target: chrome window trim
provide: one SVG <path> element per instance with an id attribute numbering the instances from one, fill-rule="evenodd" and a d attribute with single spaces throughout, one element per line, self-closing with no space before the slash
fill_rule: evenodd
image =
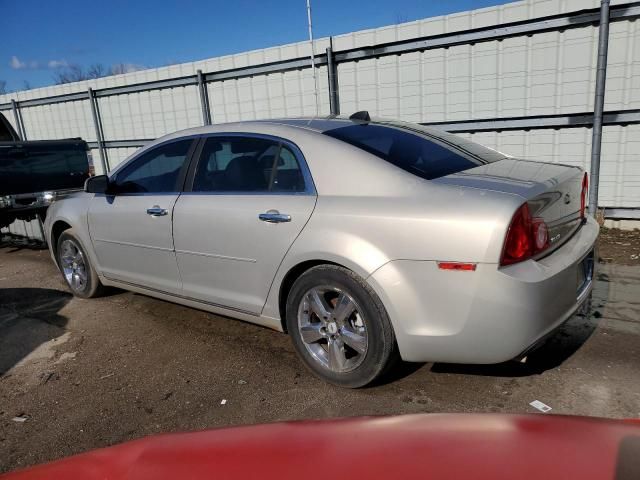
<path id="1" fill-rule="evenodd" d="M 182 196 L 218 196 L 222 195 L 229 196 L 316 196 L 317 194 L 309 191 L 291 192 L 248 191 L 225 191 L 215 192 L 185 191 L 179 194 Z"/>
<path id="2" fill-rule="evenodd" d="M 271 196 L 275 195 L 286 196 L 292 195 L 317 196 L 317 191 L 309 168 L 305 158 L 300 148 L 293 142 L 285 138 L 267 134 L 248 132 L 239 132 L 219 132 L 203 134 L 199 135 L 203 143 L 209 138 L 222 137 L 244 137 L 264 139 L 279 143 L 291 149 L 294 155 L 302 173 L 305 186 L 304 190 L 295 192 L 279 191 L 196 191 L 192 190 L 198 165 L 200 161 L 200 157 L 191 160 L 196 163 L 192 176 L 187 180 L 187 184 L 183 190 L 182 195 L 215 195 L 238 196 Z M 200 149 L 199 154 L 203 153 Z"/>
<path id="3" fill-rule="evenodd" d="M 174 192 L 160 192 L 156 193 L 152 192 L 133 192 L 129 193 L 107 194 L 95 194 L 95 197 L 105 197 L 109 198 L 122 197 L 147 196 L 173 196 L 178 197 L 183 193 L 179 191 Z"/>

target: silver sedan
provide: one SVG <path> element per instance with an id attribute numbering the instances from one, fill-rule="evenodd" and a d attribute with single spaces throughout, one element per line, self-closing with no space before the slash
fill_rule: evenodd
<path id="1" fill-rule="evenodd" d="M 91 177 L 83 193 L 54 203 L 48 213 L 45 227 L 51 253 L 74 295 L 85 298 L 99 295 L 104 286 L 114 286 L 288 332 L 302 361 L 318 376 L 339 386 L 358 387 L 374 381 L 398 359 L 421 362 L 496 363 L 520 357 L 578 310 L 591 291 L 598 224 L 584 213 L 588 178 L 579 167 L 518 160 L 451 134 L 414 124 L 370 119 L 364 111 L 349 118 L 291 119 L 231 123 L 192 129 L 165 136 L 145 146 L 107 176 Z"/>

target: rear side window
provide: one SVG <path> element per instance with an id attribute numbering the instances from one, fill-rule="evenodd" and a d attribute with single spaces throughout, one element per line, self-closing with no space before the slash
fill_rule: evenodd
<path id="1" fill-rule="evenodd" d="M 355 124 L 326 131 L 324 134 L 343 141 L 368 152 L 400 168 L 421 178 L 429 180 L 455 173 L 479 166 L 482 162 L 476 161 L 425 137 L 402 129 L 372 124 Z"/>
<path id="2" fill-rule="evenodd" d="M 297 192 L 304 191 L 305 185 L 301 169 L 295 155 L 288 146 L 274 140 L 252 137 L 232 136 L 234 137 L 211 137 L 207 139 L 202 151 L 195 175 L 192 191 L 197 192 Z"/>

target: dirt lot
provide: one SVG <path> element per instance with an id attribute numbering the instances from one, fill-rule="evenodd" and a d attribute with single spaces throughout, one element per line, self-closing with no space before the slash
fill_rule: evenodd
<path id="1" fill-rule="evenodd" d="M 163 431 L 176 431 L 281 420 L 422 412 L 535 412 L 528 402 L 539 400 L 553 407 L 551 413 L 622 417 L 640 417 L 640 268 L 631 256 L 639 253 L 638 235 L 607 231 L 600 252 L 608 263 L 600 265 L 591 314 L 573 319 L 525 364 L 512 363 L 493 366 L 430 364 L 404 365 L 382 385 L 355 391 L 334 388 L 312 377 L 297 359 L 287 335 L 131 293 L 119 292 L 97 300 L 82 300 L 71 298 L 46 251 L 5 247 L 0 249 L 0 472 Z"/>
<path id="2" fill-rule="evenodd" d="M 625 231 L 618 229 L 614 229 L 602 228 L 600 235 L 600 246 L 601 252 L 600 260 L 604 263 L 612 263 L 622 265 L 633 265 L 640 266 L 640 230 Z"/>

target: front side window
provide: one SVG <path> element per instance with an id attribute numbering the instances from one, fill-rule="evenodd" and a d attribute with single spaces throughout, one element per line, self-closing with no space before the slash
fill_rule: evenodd
<path id="1" fill-rule="evenodd" d="M 445 146 L 436 140 L 432 140 L 415 131 L 376 124 L 356 124 L 325 131 L 325 135 L 338 139 L 364 150 L 408 172 L 428 180 L 434 179 L 473 168 L 487 162 L 483 159 L 476 159 L 458 152 L 453 148 Z"/>
<path id="2" fill-rule="evenodd" d="M 181 187 L 178 183 L 180 173 L 194 139 L 186 139 L 160 146 L 143 154 L 116 176 L 115 183 L 116 193 L 170 193 L 180 191 Z"/>
<path id="3" fill-rule="evenodd" d="M 197 192 L 297 192 L 304 191 L 305 186 L 302 171 L 295 155 L 288 146 L 274 140 L 260 138 L 236 136 L 232 137 L 209 137 L 204 145 L 196 171 L 192 191 Z"/>

